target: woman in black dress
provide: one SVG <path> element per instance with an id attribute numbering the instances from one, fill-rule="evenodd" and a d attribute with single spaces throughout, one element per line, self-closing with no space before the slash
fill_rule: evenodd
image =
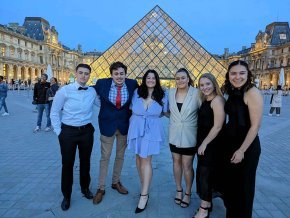
<path id="1" fill-rule="evenodd" d="M 256 171 L 261 151 L 258 133 L 262 117 L 263 105 L 263 98 L 260 92 L 252 82 L 252 75 L 246 62 L 238 60 L 231 63 L 226 74 L 226 79 L 223 88 L 228 97 L 228 98 L 225 104 L 225 111 L 228 116 L 228 121 L 225 128 L 225 134 L 224 138 L 225 148 L 225 167 L 226 171 L 225 184 L 225 205 L 227 209 L 227 218 L 248 218 L 252 217 L 252 212 L 255 189 L 255 183 Z"/>
<path id="2" fill-rule="evenodd" d="M 198 85 L 199 87 L 202 104 L 198 112 L 198 122 L 197 139 L 198 153 L 197 176 L 196 185 L 197 183 L 197 193 L 201 199 L 201 203 L 199 208 L 197 212 L 194 217 L 197 218 L 202 218 L 209 217 L 209 214 L 212 208 L 212 204 L 213 174 L 215 163 L 215 156 L 219 145 L 218 140 L 218 135 L 222 128 L 225 120 L 224 103 L 225 102 L 220 89 L 216 80 L 214 76 L 209 73 L 204 73 L 199 79 Z"/>

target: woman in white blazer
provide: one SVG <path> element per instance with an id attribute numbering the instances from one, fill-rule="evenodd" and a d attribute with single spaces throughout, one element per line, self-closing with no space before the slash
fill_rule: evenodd
<path id="1" fill-rule="evenodd" d="M 169 94 L 169 107 L 170 113 L 169 136 L 169 142 L 173 160 L 173 168 L 176 185 L 176 190 L 175 203 L 184 208 L 189 206 L 191 193 L 191 189 L 194 177 L 193 161 L 196 150 L 197 118 L 197 113 L 199 106 L 199 99 L 198 90 L 193 87 L 193 83 L 188 71 L 182 67 L 175 73 L 176 86 L 177 88 L 170 89 Z M 183 174 L 185 181 L 186 187 L 184 196 L 183 197 L 182 178 Z"/>
<path id="2" fill-rule="evenodd" d="M 275 109 L 276 109 L 276 115 L 279 116 L 280 116 L 281 109 L 282 105 L 282 97 L 283 91 L 281 85 L 278 85 L 276 91 L 271 91 L 272 96 L 271 99 L 271 106 L 269 114 L 269 116 L 272 116 Z"/>

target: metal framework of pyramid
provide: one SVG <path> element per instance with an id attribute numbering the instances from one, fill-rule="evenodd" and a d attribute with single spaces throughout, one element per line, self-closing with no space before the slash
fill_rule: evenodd
<path id="1" fill-rule="evenodd" d="M 118 61 L 122 62 L 128 67 L 127 76 L 129 78 L 140 79 L 148 69 L 155 69 L 159 74 L 162 84 L 168 86 L 174 86 L 174 74 L 178 69 L 183 67 L 189 70 L 192 78 L 197 84 L 197 80 L 201 74 L 208 72 L 212 73 L 216 77 L 219 84 L 223 83 L 226 70 L 221 64 L 194 39 L 185 31 L 168 15 L 158 6 L 156 6 L 147 14 L 119 39 L 97 59 L 91 64 L 92 70 L 92 74 L 91 78 L 95 79 L 110 77 L 109 67 L 111 63 Z"/>

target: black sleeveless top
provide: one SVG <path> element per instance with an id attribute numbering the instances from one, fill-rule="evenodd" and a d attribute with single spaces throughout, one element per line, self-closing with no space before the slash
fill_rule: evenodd
<path id="1" fill-rule="evenodd" d="M 211 102 L 213 101 L 204 101 L 199 109 L 198 114 L 198 122 L 197 137 L 197 147 L 198 147 L 202 144 L 203 140 L 207 137 L 214 124 L 214 115 L 213 110 L 211 107 Z M 204 155 L 198 155 L 198 161 L 199 165 L 208 166 L 215 166 L 219 160 L 219 154 L 222 153 L 223 147 L 221 142 L 222 134 L 222 129 L 217 136 L 208 144 L 206 149 Z"/>
<path id="2" fill-rule="evenodd" d="M 197 146 L 199 147 L 203 141 L 207 136 L 214 124 L 214 116 L 213 111 L 211 107 L 211 102 L 213 101 L 204 101 L 198 111 L 198 120 L 197 125 L 198 123 L 197 136 Z"/>
<path id="3" fill-rule="evenodd" d="M 178 103 L 177 101 L 177 107 L 180 113 L 183 103 Z"/>
<path id="4" fill-rule="evenodd" d="M 244 93 L 242 90 L 234 89 L 229 91 L 229 96 L 225 104 L 225 111 L 228 116 L 228 122 L 226 123 L 225 132 L 225 141 L 226 139 L 228 145 L 232 151 L 234 151 L 238 149 L 242 144 L 251 126 L 251 124 L 248 106 L 244 103 Z"/>

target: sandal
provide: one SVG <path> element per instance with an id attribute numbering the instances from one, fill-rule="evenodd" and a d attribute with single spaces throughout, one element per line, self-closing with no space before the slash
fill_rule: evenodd
<path id="1" fill-rule="evenodd" d="M 174 200 L 176 204 L 180 205 L 182 200 L 183 199 L 177 198 L 175 196 Z M 178 193 L 183 193 L 183 189 L 179 190 L 176 190 L 177 194 Z M 181 195 L 182 198 L 182 194 Z"/>
<path id="2" fill-rule="evenodd" d="M 206 207 L 200 206 L 199 208 L 192 218 L 195 218 L 200 208 L 207 211 L 207 216 L 203 217 L 204 218 L 209 218 L 210 217 L 210 213 L 212 210 L 212 204 L 210 207 Z"/>
<path id="3" fill-rule="evenodd" d="M 188 196 L 189 198 L 189 202 L 186 202 L 182 200 L 180 204 L 181 207 L 183 208 L 187 208 L 189 206 L 191 193 L 189 193 L 189 194 L 185 192 L 185 196 L 183 197 Z"/>

